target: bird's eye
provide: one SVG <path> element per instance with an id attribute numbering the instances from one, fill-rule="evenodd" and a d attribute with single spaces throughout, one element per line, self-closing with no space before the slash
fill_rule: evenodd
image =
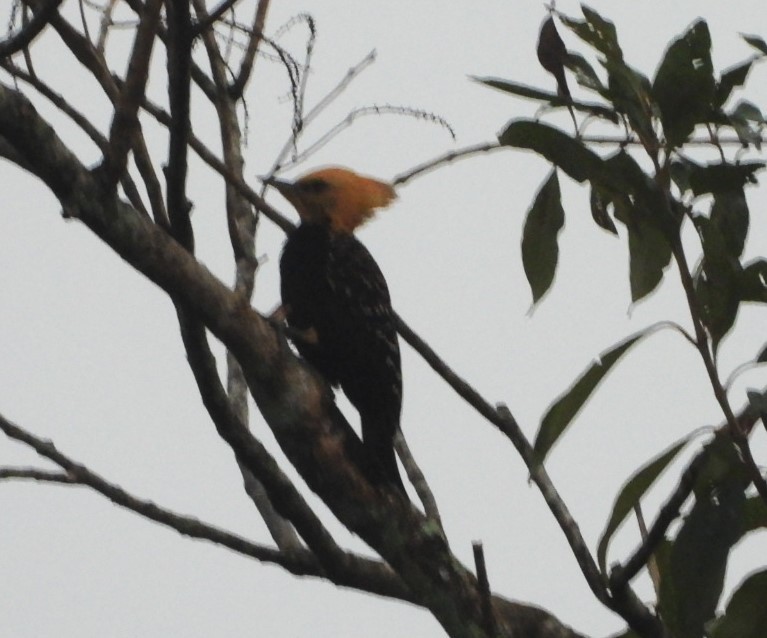
<path id="1" fill-rule="evenodd" d="M 309 180 L 303 183 L 302 187 L 305 192 L 312 194 L 320 194 L 328 189 L 329 185 L 326 181 L 319 179 L 312 179 L 314 180 Z"/>

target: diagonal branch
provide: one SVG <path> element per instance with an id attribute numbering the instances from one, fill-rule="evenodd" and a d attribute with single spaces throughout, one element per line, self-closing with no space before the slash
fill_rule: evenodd
<path id="1" fill-rule="evenodd" d="M 112 502 L 191 538 L 206 540 L 262 562 L 276 564 L 297 575 L 322 577 L 330 580 L 336 584 L 410 602 L 416 602 L 396 575 L 384 563 L 356 555 L 351 555 L 346 570 L 329 575 L 309 550 L 285 552 L 258 544 L 189 516 L 177 514 L 150 501 L 135 497 L 116 484 L 110 482 L 61 452 L 50 442 L 39 438 L 9 421 L 0 414 L 0 428 L 8 437 L 28 445 L 40 455 L 59 465 L 66 473 L 37 470 L 4 468 L 0 469 L 0 478 L 25 478 L 43 481 L 87 486 L 106 497 Z"/>
<path id="2" fill-rule="evenodd" d="M 530 477 L 539 489 L 546 503 L 563 532 L 590 588 L 598 600 L 621 615 L 634 628 L 641 627 L 657 629 L 658 621 L 654 614 L 626 587 L 620 600 L 611 597 L 590 551 L 576 523 L 543 466 L 534 462 L 533 450 L 510 411 L 503 405 L 494 408 L 470 385 L 461 378 L 438 356 L 434 350 L 411 329 L 398 315 L 397 328 L 400 334 L 445 381 L 465 400 L 505 435 L 518 451 L 530 473 Z"/>
<path id="3" fill-rule="evenodd" d="M 194 241 L 190 215 L 191 206 L 187 199 L 186 193 L 188 137 L 191 129 L 190 120 L 190 79 L 192 34 L 191 29 L 191 17 L 188 3 L 169 0 L 166 4 L 166 12 L 168 16 L 168 61 L 168 93 L 170 109 L 168 162 L 166 172 L 167 208 L 172 234 L 181 245 L 194 253 Z"/>
<path id="4" fill-rule="evenodd" d="M 255 239 L 257 220 L 248 201 L 232 185 L 226 184 L 226 210 L 230 239 L 235 259 L 235 277 L 234 290 L 248 301 L 252 298 L 258 261 L 255 255 Z M 237 113 L 237 99 L 226 89 L 226 69 L 212 33 L 206 30 L 202 35 L 219 98 L 216 103 L 216 111 L 220 125 L 224 164 L 240 181 L 244 181 L 244 160 L 241 150 L 241 135 Z M 271 492 L 248 467 L 246 463 L 240 461 L 239 466 L 243 476 L 244 486 L 279 546 L 288 547 L 299 542 L 290 520 L 280 515 L 279 503 L 273 502 L 279 495 Z M 227 382 L 228 400 L 235 415 L 245 425 L 248 421 L 248 388 L 241 367 L 232 352 L 227 350 L 228 377 Z M 195 3 L 195 9 L 199 19 L 203 21 L 208 20 L 202 3 Z M 333 560 L 332 553 L 338 549 L 330 546 L 325 549 L 328 560 Z M 325 536 L 332 541 L 330 535 L 325 531 Z"/>
<path id="5" fill-rule="evenodd" d="M 10 58 L 13 54 L 27 47 L 45 27 L 49 22 L 52 17 L 57 11 L 63 0 L 48 0 L 46 4 L 36 10 L 31 20 L 25 24 L 20 32 L 0 42 L 0 59 L 6 57 Z"/>
<path id="6" fill-rule="evenodd" d="M 117 105 L 120 99 L 120 91 L 116 79 L 112 77 L 104 58 L 97 53 L 92 44 L 57 14 L 53 16 L 50 22 L 63 42 L 80 63 L 93 75 L 113 105 Z M 133 137 L 133 149 L 136 165 L 145 185 L 154 217 L 157 222 L 167 227 L 167 215 L 165 209 L 161 187 L 153 166 L 138 124 L 138 134 Z M 28 0 L 30 4 L 39 6 L 40 0 Z"/>
<path id="7" fill-rule="evenodd" d="M 227 12 L 233 9 L 235 4 L 240 0 L 223 0 L 210 13 L 205 20 L 199 21 L 194 25 L 193 36 L 196 37 L 209 28 Z"/>
<path id="8" fill-rule="evenodd" d="M 241 63 L 240 70 L 236 78 L 229 87 L 229 95 L 234 99 L 240 99 L 249 80 L 251 75 L 254 62 L 261 42 L 263 38 L 263 31 L 270 0 L 259 0 L 256 10 L 252 27 L 246 51 Z"/>
<path id="9" fill-rule="evenodd" d="M 12 77 L 22 80 L 31 86 L 60 110 L 85 132 L 105 156 L 108 152 L 108 140 L 86 117 L 72 106 L 59 94 L 54 91 L 37 77 L 21 69 L 8 60 L 0 60 L 0 67 L 6 70 Z M 121 178 L 121 185 L 131 205 L 145 216 L 150 217 L 142 201 L 141 196 L 129 172 L 125 171 Z"/>
<path id="10" fill-rule="evenodd" d="M 151 55 L 155 39 L 155 33 L 160 17 L 160 11 L 163 0 L 147 0 L 136 34 L 125 80 L 115 105 L 115 111 L 109 137 L 110 150 L 104 161 L 104 171 L 110 187 L 116 183 L 126 171 L 128 153 L 133 145 L 133 141 L 140 131 L 137 112 L 145 93 Z"/>
<path id="11" fill-rule="evenodd" d="M 321 378 L 293 354 L 271 325 L 156 225 L 145 220 L 113 193 L 103 191 L 94 175 L 81 164 L 23 95 L 0 84 L 0 132 L 70 213 L 88 227 L 128 263 L 172 296 L 189 307 L 238 359 L 253 398 L 290 462 L 346 528 L 359 536 L 387 562 L 409 588 L 415 601 L 428 608 L 450 635 L 485 637 L 480 590 L 475 577 L 450 551 L 445 538 L 397 492 L 371 486 L 360 469 L 364 455 L 361 442 L 334 403 L 330 389 Z M 505 612 L 503 622 L 518 615 L 542 628 L 545 624 L 548 635 L 576 636 L 548 613 L 525 605 L 498 601 L 500 605 L 517 610 Z M 323 566 L 330 580 L 340 578 L 348 568 L 348 554 L 337 563 Z"/>
<path id="12" fill-rule="evenodd" d="M 76 482 L 74 478 L 65 472 L 45 470 L 34 468 L 24 468 L 0 467 L 0 480 L 14 479 L 27 480 L 32 480 L 40 482 L 56 483 L 71 484 Z"/>

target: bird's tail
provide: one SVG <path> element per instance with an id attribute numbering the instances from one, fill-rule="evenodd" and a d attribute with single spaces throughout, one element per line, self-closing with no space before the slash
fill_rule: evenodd
<path id="1" fill-rule="evenodd" d="M 402 494 L 406 495 L 406 491 L 398 468 L 394 446 L 394 436 L 398 427 L 398 418 L 393 419 L 381 414 L 373 414 L 362 418 L 363 447 L 366 453 L 367 468 L 369 477 L 375 484 L 388 484 L 399 490 Z"/>

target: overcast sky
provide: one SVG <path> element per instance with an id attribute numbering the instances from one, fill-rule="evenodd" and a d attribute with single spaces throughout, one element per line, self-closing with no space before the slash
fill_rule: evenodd
<path id="1" fill-rule="evenodd" d="M 218 439 L 194 389 L 170 301 L 77 222 L 62 222 L 59 205 L 34 178 L 0 161 L 0 412 L 133 493 L 261 542 L 269 536 L 241 488 L 241 479 L 229 449 Z M 674 268 L 651 299 L 630 307 L 625 234 L 617 240 L 592 224 L 586 191 L 562 178 L 567 224 L 561 236 L 560 266 L 553 290 L 532 315 L 519 249 L 523 217 L 549 167 L 533 154 L 504 151 L 446 166 L 401 188 L 397 202 L 359 234 L 386 273 L 397 311 L 491 402 L 506 402 L 530 438 L 547 406 L 601 350 L 659 319 L 690 324 Z M 117 638 L 291 636 L 438 637 L 444 632 L 425 610 L 297 577 L 202 542 L 193 542 L 117 507 L 86 489 L 5 482 L 0 485 L 0 625 L 8 638 L 111 636 Z M 390 104 L 422 109 L 444 117 L 456 131 L 456 141 L 440 126 L 399 116 L 364 117 L 287 177 L 320 165 L 342 164 L 386 180 L 450 149 L 493 139 L 509 119 L 535 115 L 535 105 L 480 86 L 467 76 L 497 76 L 553 90 L 553 81 L 535 60 L 536 33 L 545 14 L 542 4 L 517 0 L 317 2 L 273 1 L 266 29 L 270 34 L 297 13 L 311 12 L 318 35 L 306 102 L 310 106 L 374 48 L 377 59 L 311 128 L 307 139 L 316 139 L 356 107 Z M 594 600 L 553 519 L 511 445 L 460 399 L 403 343 L 405 398 L 402 427 L 436 494 L 453 551 L 471 566 L 471 541 L 483 540 L 492 589 L 505 596 L 541 606 L 582 632 L 599 637 L 622 628 L 622 622 Z M 696 352 L 676 334 L 665 330 L 638 346 L 616 370 L 549 458 L 548 468 L 592 548 L 596 546 L 619 485 L 642 463 L 695 427 L 721 421 Z M 590 5 L 615 22 L 627 61 L 651 77 L 667 41 L 700 16 L 710 23 L 717 71 L 752 54 L 738 32 L 767 34 L 764 0 L 611 2 L 596 0 Z M 260 59 L 249 91 L 248 176 L 263 175 L 290 134 L 289 84 L 279 63 Z M 190 186 L 199 258 L 228 283 L 233 278 L 221 183 L 193 160 Z M 110 114 L 93 82 L 65 57 L 48 31 L 34 48 L 38 73 L 75 101 L 105 132 Z M 719 357 L 723 377 L 764 344 L 765 309 L 746 308 Z M 284 236 L 265 220 L 259 229 L 258 252 L 266 261 L 259 274 L 255 307 L 268 312 L 278 301 L 277 263 Z M 761 533 L 735 549 L 726 582 L 730 588 L 767 556 L 767 539 Z M 87 164 L 98 160 L 95 148 L 44 102 L 37 104 Z M 764 227 L 767 195 L 748 190 L 752 217 L 761 230 L 750 234 L 745 256 L 767 255 Z M 38 465 L 35 454 L 0 437 L 0 465 Z M 767 108 L 767 68 L 761 64 L 751 74 L 749 98 Z M 195 132 L 213 144 L 217 129 L 207 104 L 194 110 Z M 754 370 L 735 383 L 730 400 L 739 408 L 746 387 L 763 387 L 767 374 Z M 630 523 L 614 543 L 611 560 L 619 560 L 636 544 L 638 534 Z M 282 41 L 298 56 L 306 32 L 298 25 Z M 130 33 L 116 34 L 111 60 L 123 60 Z M 251 426 L 277 454 L 272 437 L 256 414 Z M 765 464 L 767 443 L 762 433 L 753 440 L 756 459 Z M 646 502 L 650 515 L 672 483 L 668 480 Z M 354 550 L 366 548 L 331 522 L 330 526 Z M 164 137 L 152 137 L 156 158 L 164 157 Z M 150 90 L 160 101 L 165 88 L 160 74 Z M 577 3 L 560 1 L 557 8 L 578 16 Z M 560 28 L 568 47 L 580 47 L 579 41 Z M 652 597 L 646 580 L 639 579 L 640 595 Z M 270 201 L 295 218 L 276 193 Z M 72 16 L 77 4 L 67 0 L 64 10 Z M 566 129 L 569 119 L 552 118 Z"/>

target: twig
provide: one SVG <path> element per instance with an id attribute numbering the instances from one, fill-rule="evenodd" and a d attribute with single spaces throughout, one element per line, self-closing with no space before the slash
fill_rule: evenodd
<path id="1" fill-rule="evenodd" d="M 125 81 L 115 106 L 115 112 L 109 136 L 110 152 L 104 159 L 104 171 L 110 184 L 116 184 L 126 169 L 128 153 L 139 130 L 137 111 L 143 98 L 148 77 L 150 59 L 155 39 L 156 26 L 159 22 L 163 0 L 148 0 L 137 31 Z"/>
<path id="2" fill-rule="evenodd" d="M 752 480 L 762 499 L 767 503 L 767 483 L 752 455 L 747 432 L 742 429 L 731 408 L 725 389 L 720 380 L 712 354 L 709 348 L 709 341 L 704 326 L 693 279 L 689 269 L 680 237 L 676 235 L 672 241 L 672 250 L 678 269 L 687 300 L 688 306 L 695 330 L 697 348 L 709 378 L 715 397 L 721 408 L 727 422 L 730 435 L 744 459 Z"/>
<path id="3" fill-rule="evenodd" d="M 451 163 L 455 160 L 506 148 L 495 142 L 490 142 L 477 144 L 443 154 L 434 159 L 419 165 L 407 171 L 396 176 L 392 181 L 392 185 L 396 186 L 405 184 L 415 177 L 435 169 L 444 164 Z"/>
<path id="4" fill-rule="evenodd" d="M 31 480 L 42 482 L 70 484 L 77 482 L 66 472 L 43 470 L 34 468 L 22 468 L 0 467 L 0 480 L 12 479 Z"/>
<path id="5" fill-rule="evenodd" d="M 401 430 L 398 430 L 395 436 L 394 443 L 395 449 L 405 469 L 408 478 L 415 490 L 424 508 L 424 512 L 429 519 L 437 523 L 440 529 L 444 529 L 436 500 L 424 476 L 413 455 Z"/>
<path id="6" fill-rule="evenodd" d="M 186 189 L 188 138 L 190 130 L 190 77 L 192 36 L 191 31 L 191 17 L 188 2 L 167 3 L 168 37 L 168 91 L 170 111 L 168 159 L 166 173 L 167 195 L 167 208 L 171 231 L 175 239 L 190 252 L 194 252 L 194 239 L 190 216 L 191 204 L 187 201 Z"/>
<path id="7" fill-rule="evenodd" d="M 317 140 L 301 152 L 296 154 L 289 163 L 282 165 L 281 168 L 291 165 L 299 164 L 318 151 L 345 130 L 353 125 L 358 118 L 373 115 L 391 114 L 408 116 L 426 120 L 447 129 L 451 136 L 455 139 L 455 134 L 452 128 L 444 118 L 433 113 L 407 107 L 388 105 L 374 105 L 356 109 L 348 113 L 346 117 L 326 132 Z"/>
<path id="8" fill-rule="evenodd" d="M 648 571 L 656 596 L 656 600 L 660 600 L 661 595 L 660 590 L 661 583 L 660 582 L 661 576 L 655 555 L 651 555 L 648 559 L 647 564 Z M 633 508 L 637 521 L 640 532 L 640 537 L 643 543 L 647 538 L 648 532 L 641 505 L 638 501 Z"/>
<path id="9" fill-rule="evenodd" d="M 213 9 L 205 19 L 197 22 L 194 26 L 193 31 L 193 37 L 199 36 L 202 32 L 206 30 L 217 21 L 240 0 L 222 0 L 217 7 Z"/>
<path id="10" fill-rule="evenodd" d="M 683 473 L 677 487 L 661 508 L 655 520 L 640 545 L 629 559 L 622 565 L 617 565 L 612 568 L 610 575 L 610 589 L 622 589 L 645 565 L 652 554 L 664 537 L 669 526 L 679 515 L 682 506 L 691 493 L 699 472 L 706 461 L 708 456 L 705 449 L 696 456 Z"/>
<path id="11" fill-rule="evenodd" d="M 347 554 L 344 563 L 331 573 L 325 571 L 312 553 L 307 550 L 286 553 L 253 542 L 192 517 L 175 513 L 152 502 L 133 496 L 121 487 L 109 481 L 62 453 L 50 442 L 39 438 L 9 421 L 0 414 L 0 428 L 8 437 L 26 444 L 39 454 L 63 468 L 70 479 L 67 483 L 87 486 L 106 497 L 112 502 L 191 538 L 208 541 L 225 547 L 235 552 L 263 562 L 276 564 L 297 575 L 322 577 L 337 584 L 407 601 L 418 604 L 396 575 L 384 563 L 354 554 Z"/>
<path id="12" fill-rule="evenodd" d="M 87 118 L 73 107 L 59 94 L 55 92 L 35 75 L 24 71 L 7 60 L 0 60 L 0 66 L 14 77 L 22 80 L 30 85 L 60 110 L 85 132 L 104 155 L 108 152 L 108 140 Z M 148 219 L 149 215 L 144 205 L 139 192 L 129 172 L 125 171 L 121 179 L 121 184 L 126 195 L 132 206 Z"/>
<path id="13" fill-rule="evenodd" d="M 100 85 L 107 96 L 114 105 L 118 103 L 120 96 L 120 90 L 117 82 L 112 76 L 103 57 L 98 55 L 91 43 L 87 40 L 56 13 L 51 20 L 51 24 L 57 32 L 66 46 L 75 57 L 94 77 Z M 161 188 L 146 148 L 139 124 L 138 131 L 133 140 L 134 160 L 147 190 L 152 211 L 156 222 L 167 228 L 167 220 Z M 32 4 L 37 4 L 41 0 L 30 0 Z"/>
<path id="14" fill-rule="evenodd" d="M 25 49 L 44 28 L 49 22 L 51 18 L 57 11 L 62 0 L 49 0 L 46 4 L 36 10 L 32 18 L 23 27 L 20 32 L 0 42 L 0 58 L 9 57 L 20 50 Z"/>
<path id="15" fill-rule="evenodd" d="M 81 24 L 85 37 L 90 41 L 92 41 L 85 13 L 85 6 L 84 0 L 78 0 L 78 6 Z"/>
<path id="16" fill-rule="evenodd" d="M 520 454 L 534 481 L 539 488 L 546 502 L 566 536 L 588 583 L 599 600 L 608 604 L 609 598 L 595 562 L 570 513 L 541 465 L 534 465 L 532 448 L 507 407 L 502 405 L 495 408 L 484 399 L 475 389 L 462 379 L 437 355 L 435 351 L 412 330 L 399 316 L 395 315 L 398 332 L 445 381 L 463 398 L 483 416 L 501 430 L 511 441 Z"/>
<path id="17" fill-rule="evenodd" d="M 229 88 L 229 95 L 237 100 L 242 97 L 244 89 L 251 75 L 254 62 L 262 37 L 266 16 L 269 6 L 269 0 L 260 0 L 256 9 L 253 25 L 246 52 L 241 63 L 240 70 L 236 78 Z"/>
<path id="18" fill-rule="evenodd" d="M 189 137 L 189 144 L 199 157 L 224 178 L 228 184 L 232 186 L 267 217 L 286 233 L 291 232 L 295 225 L 291 222 L 270 205 L 237 175 L 220 159 L 213 154 L 191 131 Z M 168 127 L 171 122 L 170 114 L 145 99 L 143 108 L 159 122 Z"/>
<path id="19" fill-rule="evenodd" d="M 235 258 L 236 269 L 234 289 L 247 302 L 252 298 L 255 284 L 255 272 L 258 264 L 255 254 L 256 219 L 246 198 L 227 183 L 226 207 L 230 238 Z M 283 500 L 280 493 L 272 487 L 274 481 L 259 468 L 253 467 L 242 458 L 238 458 L 246 492 L 254 503 L 278 546 L 284 549 L 291 549 L 300 545 L 291 512 L 275 501 Z M 215 105 L 220 124 L 225 166 L 242 182 L 244 160 L 241 153 L 241 137 L 237 117 L 238 98 L 230 95 L 224 83 L 223 60 L 209 31 L 202 34 L 220 98 Z M 227 385 L 226 396 L 218 381 L 213 365 L 207 384 L 215 384 L 215 391 L 221 394 L 221 403 L 226 402 L 230 414 L 227 419 L 238 419 L 246 431 L 248 420 L 248 388 L 241 367 L 231 352 L 227 350 Z M 338 558 L 340 549 L 310 510 L 314 528 L 306 540 L 324 565 L 331 566 Z M 196 344 L 185 341 L 187 348 L 208 348 L 204 338 L 204 328 L 200 326 Z M 307 534 L 305 521 L 299 529 L 299 533 Z M 197 14 L 204 17 L 204 10 L 197 4 Z M 305 519 L 307 514 L 299 512 Z"/>
<path id="20" fill-rule="evenodd" d="M 105 53 L 106 42 L 110 28 L 113 24 L 112 17 L 112 13 L 116 4 L 117 0 L 108 0 L 107 4 L 103 7 L 99 28 L 99 33 L 96 45 L 95 46 L 97 52 L 103 56 Z"/>
<path id="21" fill-rule="evenodd" d="M 364 57 L 359 63 L 348 69 L 346 74 L 326 95 L 321 98 L 315 106 L 310 109 L 303 119 L 304 125 L 304 129 L 348 87 L 367 67 L 375 61 L 375 49 Z M 292 134 L 277 155 L 271 169 L 267 174 L 268 178 L 272 176 L 283 167 L 282 162 L 294 146 L 295 141 Z"/>
<path id="22" fill-rule="evenodd" d="M 484 629 L 487 634 L 492 637 L 497 635 L 497 628 L 492 605 L 492 599 L 486 567 L 482 542 L 475 540 L 472 544 L 477 579 L 480 593 L 484 623 Z"/>

